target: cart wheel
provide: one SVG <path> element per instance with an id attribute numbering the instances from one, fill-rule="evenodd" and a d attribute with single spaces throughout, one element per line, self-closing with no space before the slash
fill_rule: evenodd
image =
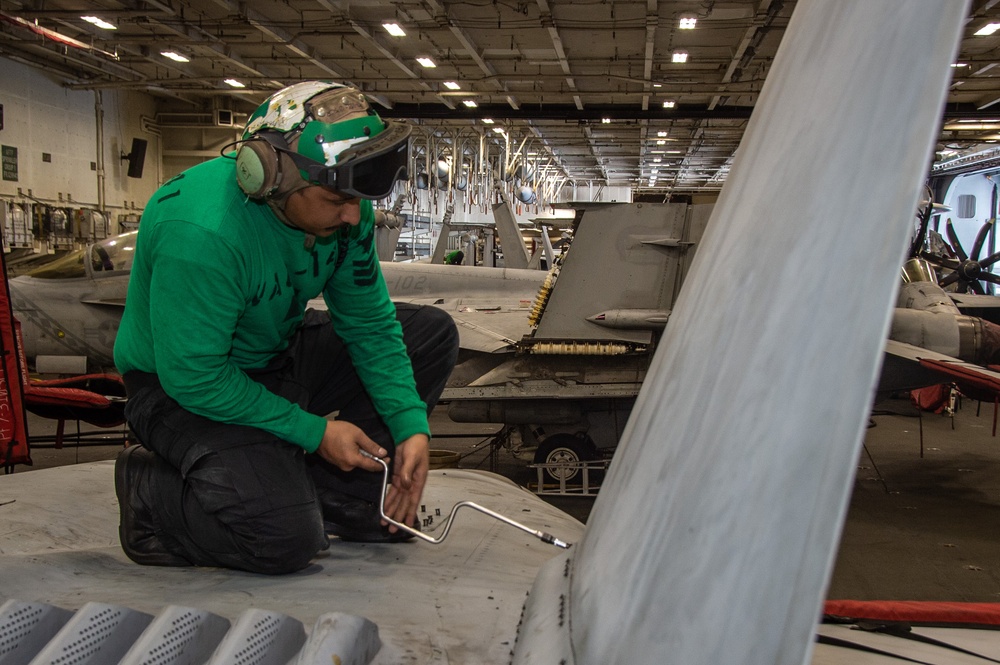
<path id="1" fill-rule="evenodd" d="M 538 464 L 550 464 L 557 463 L 572 464 L 600 459 L 595 444 L 584 434 L 580 433 L 576 435 L 566 434 L 556 434 L 547 438 L 541 442 L 536 451 L 534 462 Z M 544 469 L 545 480 L 557 483 L 562 481 L 568 482 L 575 480 L 582 484 L 582 470 L 575 468 L 567 469 Z M 591 485 L 601 479 L 597 473 L 591 472 L 589 478 Z"/>

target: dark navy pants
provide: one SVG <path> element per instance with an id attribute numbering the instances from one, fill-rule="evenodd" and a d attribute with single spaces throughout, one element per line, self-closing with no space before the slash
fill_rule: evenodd
<path id="1" fill-rule="evenodd" d="M 216 422 L 187 411 L 166 395 L 154 374 L 130 372 L 123 376 L 129 397 L 125 416 L 139 441 L 159 456 L 150 472 L 142 475 L 150 481 L 139 493 L 154 511 L 155 530 L 166 548 L 196 565 L 221 566 L 272 574 L 296 571 L 307 565 L 317 552 L 328 547 L 316 494 L 316 484 L 369 500 L 377 500 L 383 475 L 359 470 L 345 473 L 304 449 L 257 428 Z M 378 416 L 325 312 L 309 311 L 288 349 L 261 370 L 247 372 L 254 380 L 312 413 L 324 416 L 338 411 L 337 419 L 354 423 L 393 455 L 394 443 L 387 427 Z M 399 304 L 396 308 L 419 392 L 430 413 L 443 390 L 458 354 L 458 335 L 450 315 L 437 308 Z"/>

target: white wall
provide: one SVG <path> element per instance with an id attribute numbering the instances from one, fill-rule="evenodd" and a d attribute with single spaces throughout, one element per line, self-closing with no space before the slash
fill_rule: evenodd
<path id="1" fill-rule="evenodd" d="M 968 254 L 972 251 L 976 237 L 982 226 L 995 215 L 995 211 L 991 210 L 994 182 L 996 174 L 972 174 L 957 177 L 951 184 L 941 203 L 951 207 L 951 211 L 942 214 L 939 226 L 943 237 L 948 240 L 945 228 L 945 220 L 950 218 L 964 250 Z M 967 219 L 959 218 L 959 208 L 958 199 L 960 195 L 970 195 L 975 197 L 975 217 Z M 978 259 L 988 257 L 988 245 L 981 249 Z"/>
<path id="2" fill-rule="evenodd" d="M 119 214 L 141 209 L 161 182 L 161 147 L 158 135 L 142 129 L 142 117 L 150 119 L 155 115 L 155 100 L 148 95 L 127 91 L 105 90 L 99 95 L 103 113 L 103 141 L 98 146 L 98 93 L 87 90 L 70 90 L 41 70 L 0 57 L 0 102 L 3 106 L 4 127 L 0 134 L 0 145 L 16 147 L 17 151 L 17 181 L 0 180 L 0 199 L 29 206 L 33 203 L 80 208 L 98 208 L 102 202 L 112 222 L 112 233 Z M 129 151 L 134 137 L 148 141 L 142 178 L 126 177 L 128 163 L 120 159 L 120 153 Z M 103 157 L 105 179 L 102 186 L 97 169 Z M 50 155 L 51 161 L 43 161 L 43 153 Z"/>

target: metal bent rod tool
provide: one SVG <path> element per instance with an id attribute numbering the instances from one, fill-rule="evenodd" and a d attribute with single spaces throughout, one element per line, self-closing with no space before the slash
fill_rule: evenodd
<path id="1" fill-rule="evenodd" d="M 389 486 L 389 467 L 387 461 L 360 449 L 362 455 L 378 462 L 383 468 L 383 484 L 379 502 L 379 513 L 386 522 L 412 535 L 432 544 L 439 544 L 446 538 L 449 533 L 459 508 L 467 507 L 479 511 L 504 523 L 519 529 L 536 537 L 544 542 L 562 548 L 567 549 L 572 545 L 548 533 L 531 528 L 485 507 L 470 501 L 460 501 L 454 505 L 446 521 L 440 536 L 435 538 L 419 530 L 397 521 L 387 516 L 384 509 L 384 499 Z"/>

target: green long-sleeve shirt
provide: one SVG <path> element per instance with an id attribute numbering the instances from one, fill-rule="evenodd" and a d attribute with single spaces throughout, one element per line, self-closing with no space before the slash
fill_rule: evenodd
<path id="1" fill-rule="evenodd" d="M 425 405 L 418 396 L 399 324 L 382 278 L 374 245 L 374 215 L 370 201 L 362 202 L 361 222 L 305 247 L 305 234 L 282 223 L 265 203 L 249 200 L 236 183 L 233 159 L 219 158 L 191 168 L 164 184 L 151 198 L 142 216 L 125 310 L 113 351 L 119 372 L 135 370 L 157 374 L 166 393 L 188 410 L 216 421 L 259 427 L 312 453 L 320 445 L 326 420 L 266 390 L 242 370 L 260 368 L 285 348 L 302 320 L 307 301 L 323 293 L 337 334 L 345 343 L 356 370 L 397 443 L 414 434 L 429 433 Z"/>

